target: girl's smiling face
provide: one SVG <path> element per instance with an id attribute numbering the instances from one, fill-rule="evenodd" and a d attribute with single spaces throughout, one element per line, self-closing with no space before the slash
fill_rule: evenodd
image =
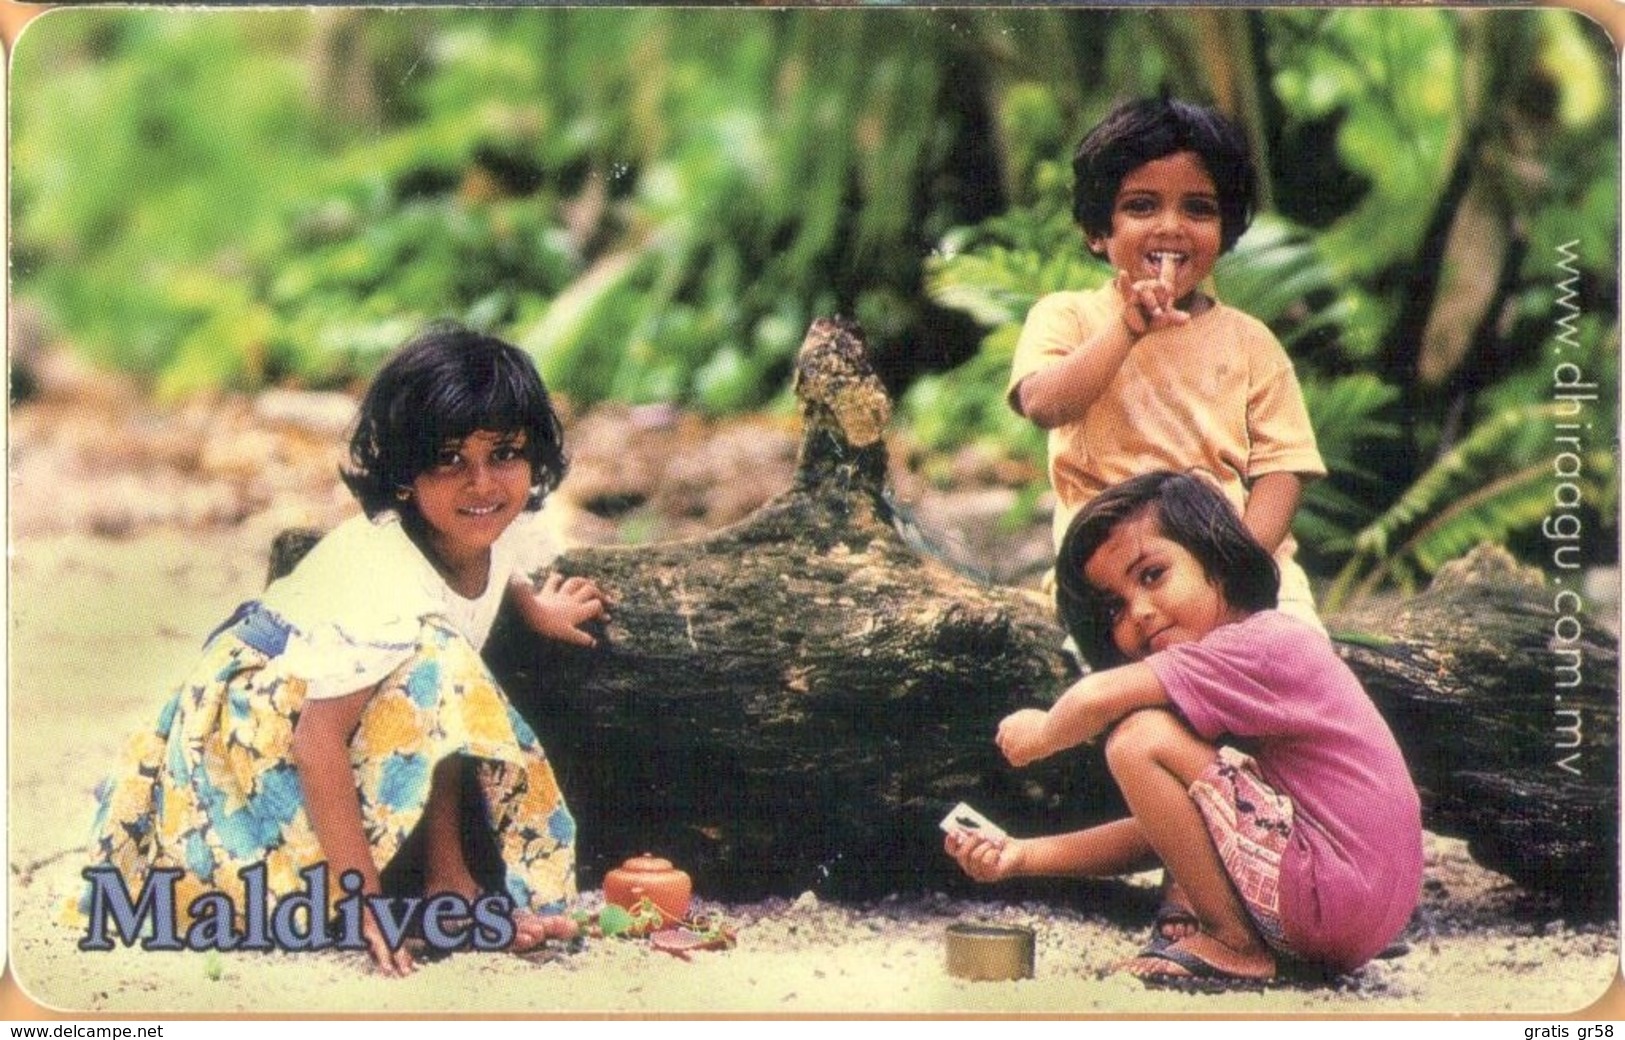
<path id="1" fill-rule="evenodd" d="M 1183 150 L 1142 164 L 1124 176 L 1113 203 L 1110 235 L 1091 237 L 1089 247 L 1135 280 L 1157 279 L 1164 256 L 1173 260 L 1173 298 L 1188 311 L 1187 302 L 1212 269 L 1221 252 L 1223 228 L 1217 188 L 1198 154 Z"/>
<path id="2" fill-rule="evenodd" d="M 519 514 L 528 501 L 532 479 L 531 465 L 524 452 L 526 434 L 522 431 L 506 433 L 478 430 L 459 441 L 453 440 L 443 445 L 435 462 L 414 479 L 412 489 L 417 508 L 427 525 L 430 545 L 441 563 L 458 579 L 478 577 L 483 585 L 491 546 Z"/>
<path id="3" fill-rule="evenodd" d="M 1112 639 L 1118 650 L 1131 660 L 1141 660 L 1149 654 L 1175 644 L 1199 640 L 1224 623 L 1240 618 L 1227 604 L 1218 586 L 1210 581 L 1199 561 L 1183 546 L 1165 537 L 1153 510 L 1148 510 L 1117 525 L 1084 566 L 1085 578 L 1109 603 Z"/>

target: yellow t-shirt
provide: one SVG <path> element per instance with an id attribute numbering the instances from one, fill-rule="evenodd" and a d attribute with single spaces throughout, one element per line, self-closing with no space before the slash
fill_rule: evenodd
<path id="1" fill-rule="evenodd" d="M 1053 531 L 1057 547 L 1072 517 L 1101 490 L 1124 479 L 1154 470 L 1197 471 L 1213 478 L 1239 512 L 1244 510 L 1250 483 L 1266 473 L 1289 472 L 1310 480 L 1326 475 L 1291 361 L 1277 339 L 1261 321 L 1217 301 L 1185 325 L 1146 334 L 1133 346 L 1112 382 L 1080 420 L 1052 429 L 1048 441 L 1049 475 L 1058 500 Z M 1018 341 L 1007 391 L 1013 408 L 1020 381 L 1070 354 L 1106 323 L 1119 321 L 1122 303 L 1110 285 L 1095 290 L 1053 293 L 1032 307 Z M 1307 581 L 1293 559 L 1296 545 L 1290 534 L 1275 555 L 1282 568 L 1283 610 L 1290 599 L 1309 598 Z"/>

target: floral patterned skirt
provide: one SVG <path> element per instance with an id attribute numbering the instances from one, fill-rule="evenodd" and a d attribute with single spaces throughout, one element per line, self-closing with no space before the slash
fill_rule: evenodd
<path id="1" fill-rule="evenodd" d="M 101 786 L 92 847 L 93 866 L 114 866 L 131 893 L 139 892 L 153 869 L 180 869 L 174 903 L 182 910 L 204 892 L 223 892 L 239 910 L 244 906 L 243 868 L 262 866 L 271 899 L 306 890 L 301 872 L 324 861 L 323 853 L 308 818 L 290 747 L 295 721 L 304 700 L 304 684 L 267 666 L 275 657 L 242 638 L 239 627 L 221 631 L 207 643 L 201 662 L 163 707 L 155 727 L 132 740 L 115 774 Z M 574 868 L 575 825 L 532 728 L 515 712 L 471 643 L 443 620 L 426 618 L 412 656 L 375 688 L 350 743 L 366 839 L 380 871 L 391 862 L 424 813 L 436 764 L 452 755 L 470 758 L 501 862 L 506 893 L 518 908 L 546 914 L 563 911 L 576 895 Z M 338 899 L 337 879 L 330 878 L 330 898 Z"/>

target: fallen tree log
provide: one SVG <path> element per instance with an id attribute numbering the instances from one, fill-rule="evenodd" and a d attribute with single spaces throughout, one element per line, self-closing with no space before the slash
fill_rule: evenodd
<path id="1" fill-rule="evenodd" d="M 1465 838 L 1475 860 L 1535 891 L 1550 893 L 1576 911 L 1614 911 L 1619 892 L 1619 670 L 1617 642 L 1583 615 L 1584 600 L 1567 584 L 1550 585 L 1540 570 L 1519 566 L 1506 551 L 1483 545 L 1461 560 L 1444 567 L 1426 591 L 1399 603 L 1363 608 L 1327 620 L 1339 649 L 1397 735 L 1424 802 L 1424 821 L 1436 832 Z"/>
<path id="2" fill-rule="evenodd" d="M 583 548 L 560 556 L 553 569 L 592 577 L 616 602 L 601 649 L 588 652 L 546 644 L 505 627 L 494 633 L 488 654 L 519 709 L 537 727 L 580 823 L 583 878 L 589 880 L 628 855 L 652 849 L 692 870 L 701 891 L 721 895 L 795 894 L 810 887 L 841 894 L 871 894 L 949 882 L 936 823 L 956 800 L 971 800 L 1013 828 L 1052 825 L 1041 810 L 1090 803 L 1078 790 L 1090 778 L 1064 763 L 1017 777 L 1002 766 L 991 739 L 998 719 L 1010 711 L 1054 696 L 1071 674 L 1048 603 L 1026 592 L 976 583 L 910 547 L 884 494 L 887 465 L 883 435 L 891 406 L 855 326 L 822 320 L 810 330 L 795 373 L 805 430 L 794 485 L 743 521 L 699 540 L 626 548 Z"/>
<path id="3" fill-rule="evenodd" d="M 1047 832 L 1122 815 L 1122 804 L 1096 748 L 1085 748 L 1017 772 L 1002 762 L 991 740 L 998 720 L 1015 708 L 1050 702 L 1074 676 L 1049 604 L 1031 593 L 972 581 L 917 548 L 885 495 L 887 401 L 855 325 L 821 319 L 807 334 L 795 376 L 805 429 L 794 485 L 742 522 L 698 540 L 644 546 L 576 548 L 554 562 L 559 573 L 589 575 L 614 598 L 613 619 L 592 652 L 545 643 L 503 617 L 486 651 L 516 706 L 538 730 L 578 820 L 582 882 L 591 885 L 627 856 L 650 850 L 678 861 L 709 896 L 794 895 L 810 887 L 840 897 L 968 886 L 942 852 L 936 823 L 954 802 L 967 800 L 1015 833 Z M 1339 647 L 1397 733 L 1424 798 L 1424 822 L 1437 832 L 1466 838 L 1479 862 L 1580 910 L 1611 911 L 1618 882 L 1618 664 L 1613 642 L 1570 613 L 1561 622 L 1539 574 L 1520 571 L 1504 553 L 1480 551 L 1403 606 L 1328 619 Z M 293 535 L 273 564 L 273 574 L 289 567 L 309 541 Z"/>

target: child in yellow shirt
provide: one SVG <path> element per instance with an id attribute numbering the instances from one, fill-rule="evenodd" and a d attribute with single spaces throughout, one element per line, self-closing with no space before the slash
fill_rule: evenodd
<path id="1" fill-rule="evenodd" d="M 1308 580 L 1296 562 L 1290 526 L 1307 481 L 1326 475 L 1292 365 L 1279 341 L 1260 321 L 1209 296 L 1202 287 L 1219 256 L 1232 247 L 1251 221 L 1256 176 L 1245 140 L 1233 123 L 1211 110 L 1168 98 L 1121 104 L 1084 138 L 1074 157 L 1074 214 L 1093 252 L 1109 261 L 1118 274 L 1095 291 L 1053 293 L 1033 305 L 1019 339 L 1007 392 L 1012 408 L 1049 432 L 1049 475 L 1058 500 L 1053 529 L 1057 543 L 1072 517 L 1102 489 L 1152 469 L 1196 472 L 1213 480 L 1241 515 L 1245 526 L 1274 556 L 1282 572 L 1280 608 L 1320 628 Z"/>

